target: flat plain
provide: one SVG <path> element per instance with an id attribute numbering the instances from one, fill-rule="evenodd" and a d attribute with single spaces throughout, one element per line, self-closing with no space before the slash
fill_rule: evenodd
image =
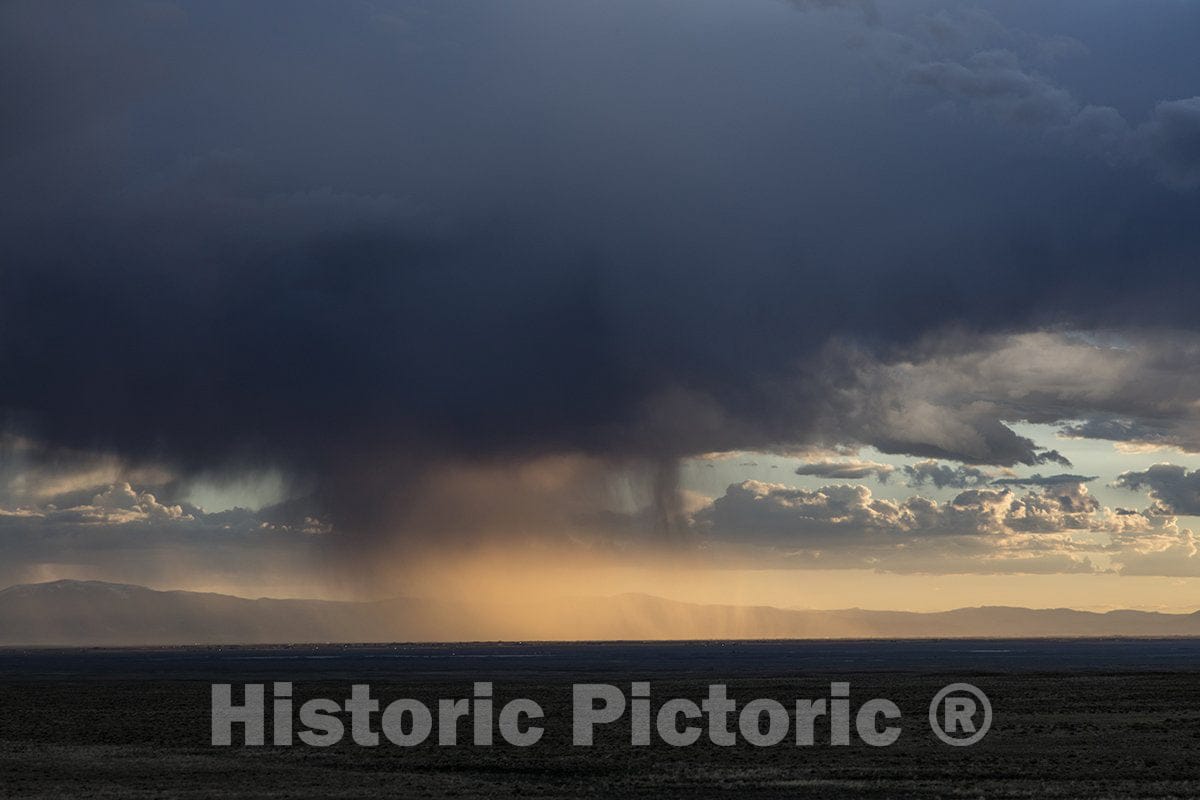
<path id="1" fill-rule="evenodd" d="M 21 798 L 594 797 L 717 798 L 1173 798 L 1200 797 L 1200 646 L 1194 640 L 1008 641 L 934 642 L 788 642 L 338 646 L 124 650 L 0 650 L 0 796 Z M 531 697 L 545 708 L 545 737 L 533 747 L 437 746 L 436 736 L 418 747 L 360 747 L 347 738 L 332 748 L 210 745 L 210 683 L 264 683 L 292 681 L 297 704 L 310 697 L 346 698 L 353 683 L 367 683 L 383 702 L 410 696 L 435 706 L 438 698 L 468 697 L 474 681 L 493 681 L 497 700 Z M 823 745 L 820 725 L 815 747 L 798 747 L 789 738 L 777 745 L 719 747 L 704 739 L 690 747 L 630 746 L 627 718 L 599 730 L 595 747 L 571 746 L 571 684 L 609 682 L 627 691 L 634 680 L 650 680 L 654 705 L 673 697 L 703 698 L 709 683 L 724 683 L 739 702 L 770 696 L 790 707 L 794 699 L 826 696 L 830 681 L 850 681 L 852 705 L 873 697 L 891 698 L 902 710 L 900 739 L 890 747 L 872 748 L 854 739 L 849 747 Z M 966 680 L 986 692 L 995 711 L 992 730 L 972 747 L 947 747 L 929 731 L 928 702 L 942 685 Z"/>

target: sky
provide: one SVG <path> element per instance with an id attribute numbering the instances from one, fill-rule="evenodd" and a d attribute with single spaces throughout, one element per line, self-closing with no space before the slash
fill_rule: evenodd
<path id="1" fill-rule="evenodd" d="M 972 3 L 925 0 L 543 0 L 483 2 L 33 2 L 0 5 L 0 319 L 0 585 L 70 577 L 276 596 L 648 592 L 701 601 L 929 609 L 983 604 L 1200 609 L 1200 273 L 1200 5 L 1172 0 Z"/>

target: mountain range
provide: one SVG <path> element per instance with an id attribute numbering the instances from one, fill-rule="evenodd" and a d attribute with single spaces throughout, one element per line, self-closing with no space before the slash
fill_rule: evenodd
<path id="1" fill-rule="evenodd" d="M 1200 636 L 1200 613 L 1178 614 L 1123 610 L 1101 613 L 1058 608 L 981 607 L 929 613 L 851 609 L 825 611 L 687 603 L 642 594 L 569 598 L 553 603 L 471 604 L 439 600 L 400 598 L 366 602 L 295 599 L 251 599 L 212 593 L 155 590 L 140 586 L 93 581 L 62 580 L 44 583 L 17 585 L 0 591 L 0 645 L 82 646 L 467 641 L 840 638 L 858 638 Z"/>

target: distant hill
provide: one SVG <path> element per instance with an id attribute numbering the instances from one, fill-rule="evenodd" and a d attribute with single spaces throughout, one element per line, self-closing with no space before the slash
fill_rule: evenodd
<path id="1" fill-rule="evenodd" d="M 128 645 L 507 640 L 536 640 L 1005 637 L 1153 636 L 1200 636 L 1200 615 L 1123 611 L 1100 613 L 1073 610 L 984 607 L 933 613 L 859 610 L 808 611 L 769 607 L 691 604 L 638 594 L 564 599 L 553 604 L 469 605 L 437 601 L 402 598 L 373 602 L 347 602 L 289 599 L 248 599 L 219 594 L 154 590 L 139 586 L 90 581 L 62 581 L 14 586 L 0 591 L 0 645 Z"/>

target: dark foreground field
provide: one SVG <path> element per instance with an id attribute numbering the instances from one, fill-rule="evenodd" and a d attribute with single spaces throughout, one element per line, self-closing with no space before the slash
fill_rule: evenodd
<path id="1" fill-rule="evenodd" d="M 0 651 L 0 795 L 23 798 L 414 797 L 904 797 L 1141 798 L 1200 797 L 1200 647 L 1195 641 L 1105 642 L 777 643 L 445 646 L 189 649 L 122 651 Z M 349 740 L 325 750 L 306 746 L 217 748 L 209 745 L 210 683 L 293 681 L 298 702 L 310 697 L 345 698 L 352 683 L 368 683 L 383 702 L 409 696 L 428 701 L 469 696 L 473 680 L 493 680 L 499 702 L 519 696 L 535 699 L 546 709 L 545 738 L 533 747 L 439 747 L 434 740 L 414 748 L 354 746 Z M 853 704 L 872 697 L 887 697 L 901 706 L 903 734 L 893 747 L 821 745 L 797 748 L 790 737 L 774 747 L 718 747 L 703 739 L 692 747 L 630 747 L 628 724 L 616 723 L 601 733 L 594 748 L 570 745 L 570 685 L 583 682 L 628 683 L 648 679 L 656 704 L 670 697 L 703 698 L 708 683 L 724 683 L 739 701 L 771 696 L 790 706 L 798 698 L 826 696 L 830 680 L 851 682 Z M 927 706 L 939 687 L 966 680 L 986 691 L 996 712 L 991 732 L 978 745 L 958 749 L 939 742 L 928 729 Z"/>

